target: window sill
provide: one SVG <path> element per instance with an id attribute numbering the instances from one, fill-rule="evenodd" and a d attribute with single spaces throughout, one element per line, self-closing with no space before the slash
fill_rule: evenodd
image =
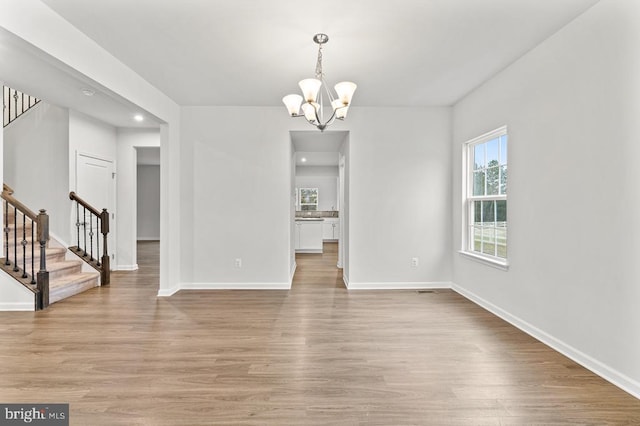
<path id="1" fill-rule="evenodd" d="M 487 257 L 474 253 L 460 250 L 458 253 L 470 259 L 478 262 L 504 271 L 508 271 L 509 267 L 509 263 L 505 260 L 504 261 L 491 258 Z"/>

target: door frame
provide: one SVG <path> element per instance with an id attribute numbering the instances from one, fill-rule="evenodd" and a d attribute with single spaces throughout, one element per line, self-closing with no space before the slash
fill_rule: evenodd
<path id="1" fill-rule="evenodd" d="M 108 241 L 109 245 L 108 249 L 110 257 L 110 265 L 112 270 L 117 270 L 117 228 L 116 216 L 117 200 L 117 194 L 116 190 L 117 186 L 116 163 L 114 159 L 105 158 L 90 152 L 75 150 L 75 175 L 74 190 L 81 198 L 83 194 L 78 193 L 79 169 L 79 160 L 81 156 L 105 162 L 110 163 L 112 176 L 110 190 L 111 206 L 107 206 L 110 215 L 109 220 L 109 236 Z M 70 212 L 72 226 L 71 231 L 73 236 L 75 231 L 75 222 L 73 212 Z M 95 207 L 99 209 L 104 207 Z"/>

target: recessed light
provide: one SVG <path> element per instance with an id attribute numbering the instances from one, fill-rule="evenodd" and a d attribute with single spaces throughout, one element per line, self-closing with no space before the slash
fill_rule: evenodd
<path id="1" fill-rule="evenodd" d="M 141 122 L 145 119 L 144 118 L 141 114 L 138 114 L 133 117 L 135 121 L 140 122 Z"/>
<path id="2" fill-rule="evenodd" d="M 302 157 L 301 160 L 301 162 L 305 162 L 308 160 L 304 157 Z"/>
<path id="3" fill-rule="evenodd" d="M 90 97 L 94 95 L 95 93 L 95 91 L 91 89 L 87 88 L 85 88 L 81 89 L 81 91 L 84 95 Z"/>

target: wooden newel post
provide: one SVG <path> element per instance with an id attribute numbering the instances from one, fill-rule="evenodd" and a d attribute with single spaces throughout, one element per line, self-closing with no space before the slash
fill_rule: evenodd
<path id="1" fill-rule="evenodd" d="M 106 209 L 103 209 L 100 215 L 101 223 L 101 232 L 103 236 L 103 254 L 101 258 L 101 285 L 105 285 L 109 284 L 110 280 L 110 259 L 108 254 L 107 235 L 109 231 L 109 214 Z"/>
<path id="2" fill-rule="evenodd" d="M 40 269 L 37 274 L 37 282 L 38 296 L 36 302 L 36 310 L 39 310 L 47 308 L 49 304 L 49 273 L 46 266 L 46 246 L 49 239 L 49 217 L 44 209 L 41 209 L 37 217 L 38 241 L 40 245 Z"/>

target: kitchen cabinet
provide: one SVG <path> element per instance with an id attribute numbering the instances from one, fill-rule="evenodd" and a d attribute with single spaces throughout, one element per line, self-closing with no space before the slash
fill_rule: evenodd
<path id="1" fill-rule="evenodd" d="M 340 236 L 339 227 L 339 218 L 325 218 L 323 225 L 323 240 L 328 241 L 335 241 L 339 240 Z"/>
<path id="2" fill-rule="evenodd" d="M 323 220 L 309 221 L 296 220 L 295 225 L 295 251 L 301 253 L 322 253 L 323 249 L 322 245 L 323 241 Z"/>

